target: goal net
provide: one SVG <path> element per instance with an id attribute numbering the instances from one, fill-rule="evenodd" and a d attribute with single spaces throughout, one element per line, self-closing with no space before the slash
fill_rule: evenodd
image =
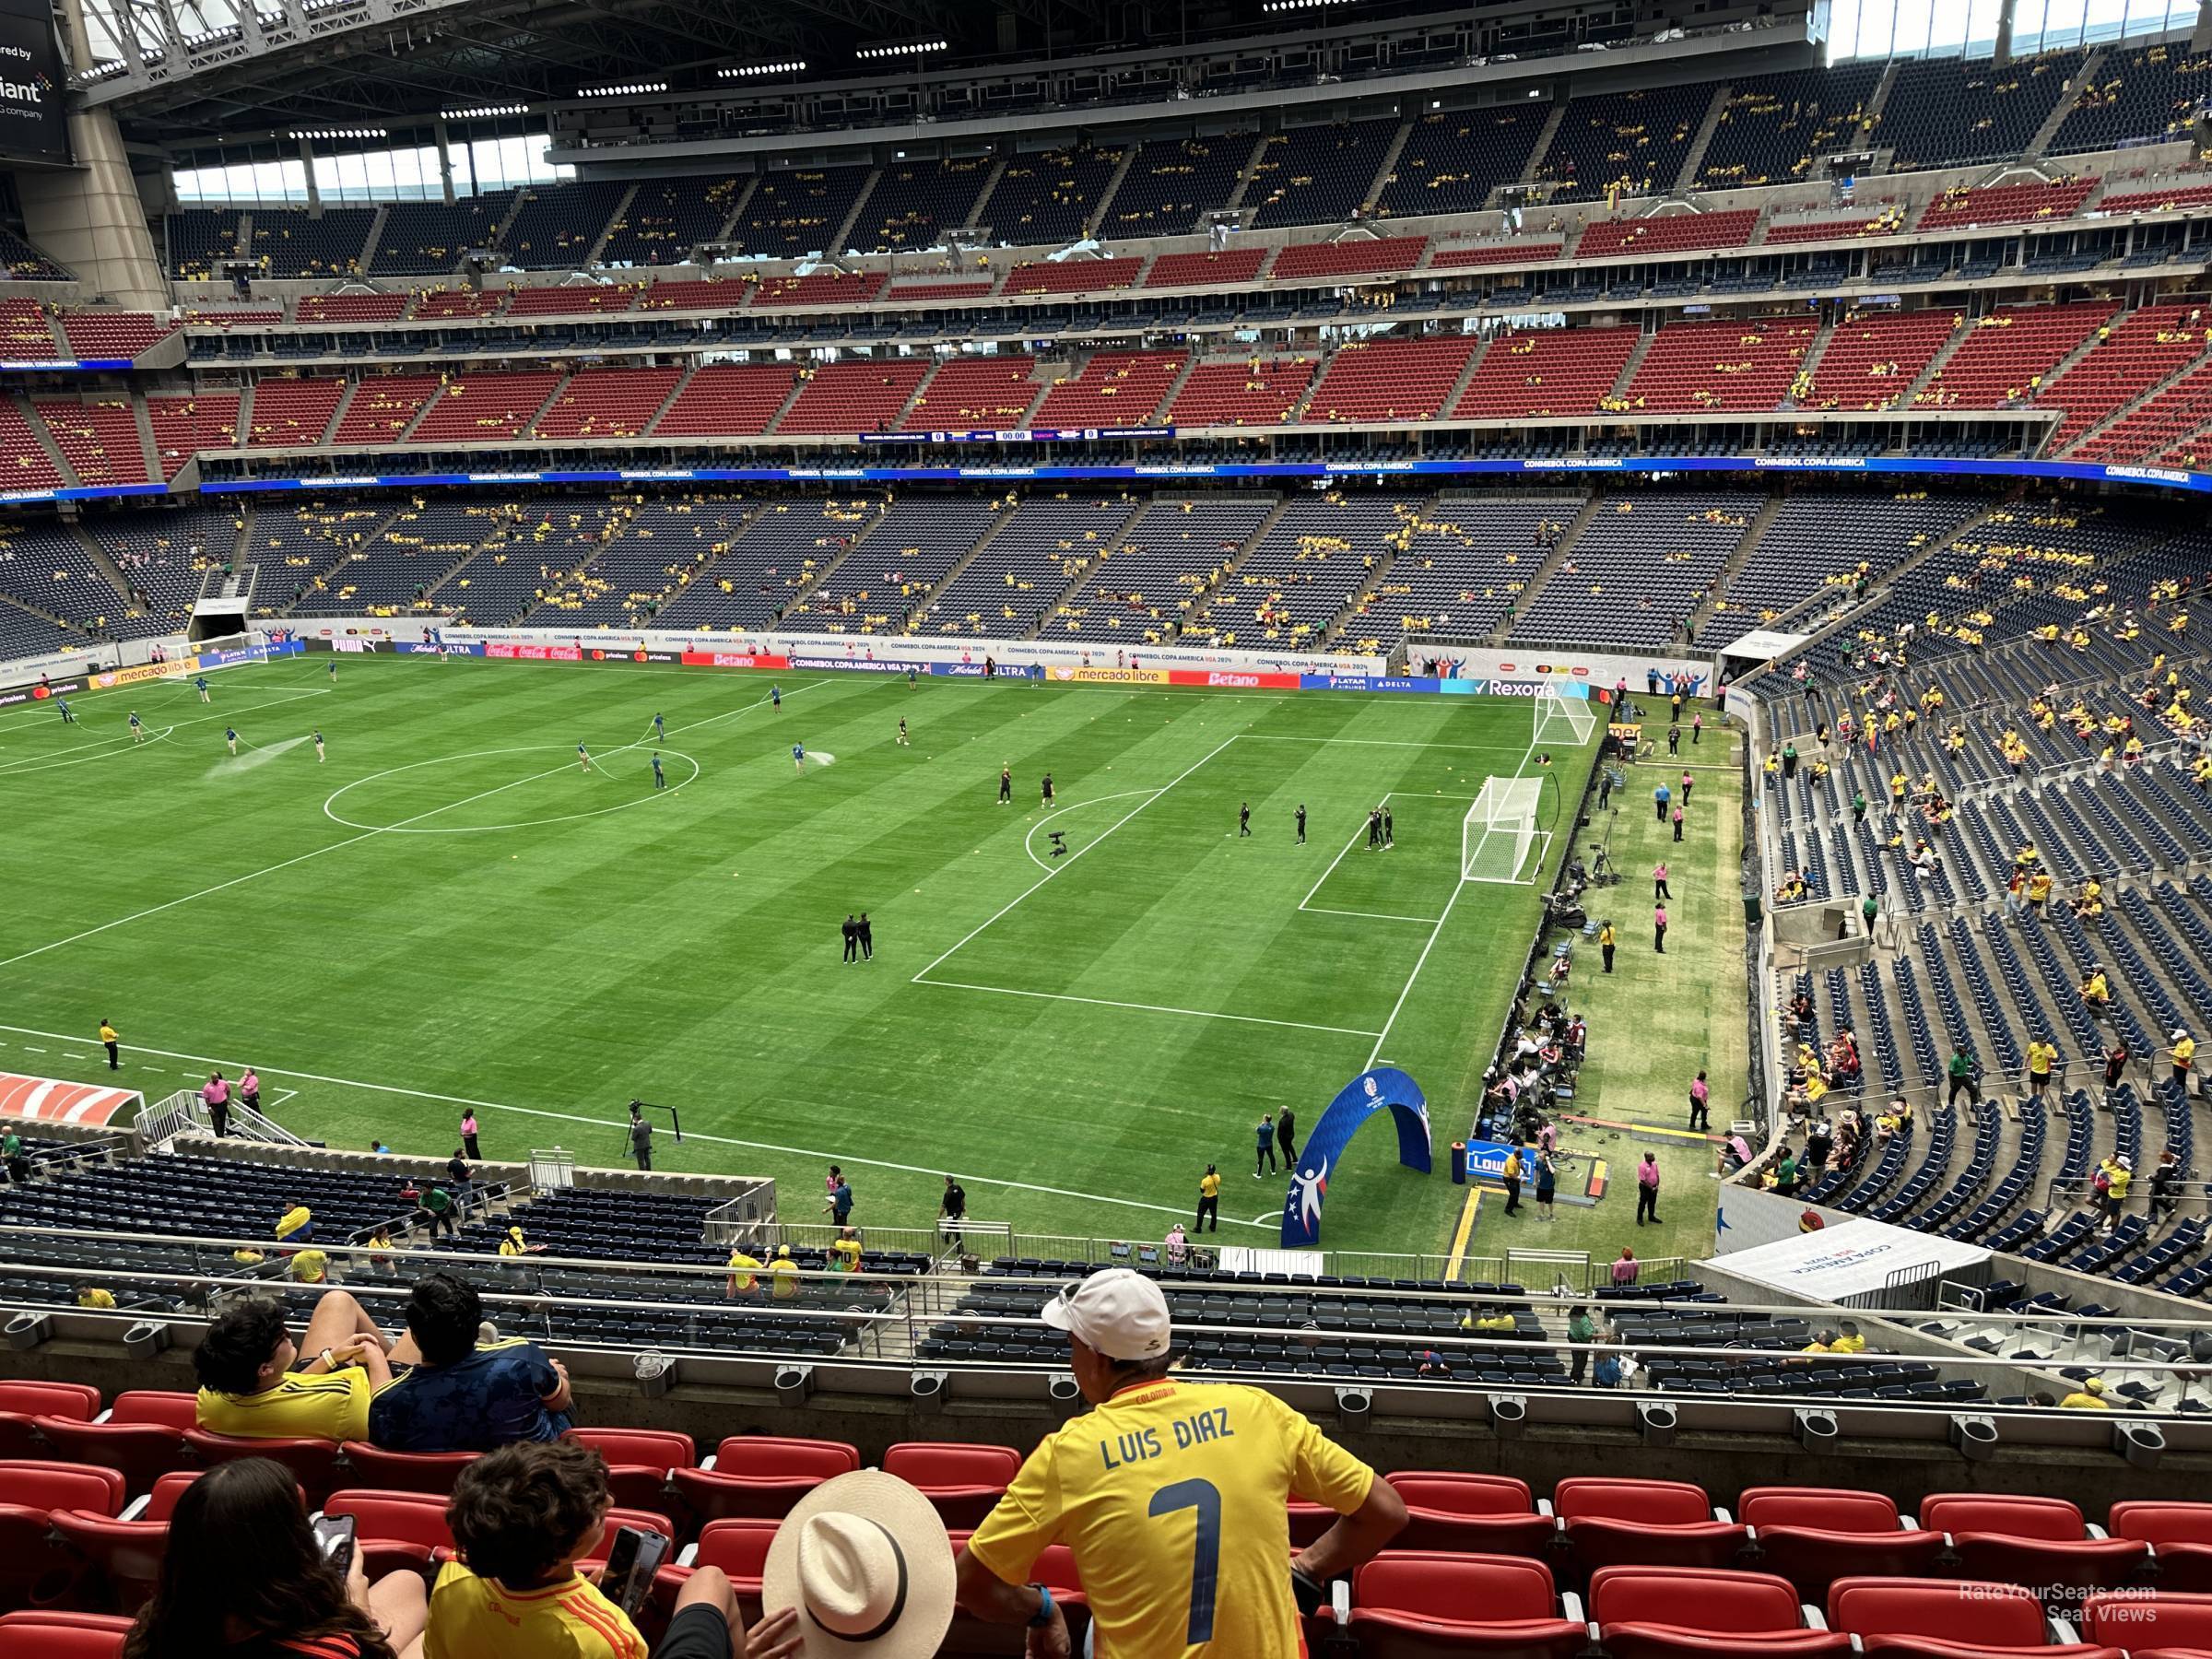
<path id="1" fill-rule="evenodd" d="M 1533 742 L 1537 747 L 1548 743 L 1575 747 L 1588 741 L 1597 722 L 1585 695 L 1563 696 L 1557 686 L 1547 684 L 1541 688 L 1535 701 L 1535 726 Z M 1572 688 L 1580 694 L 1586 689 L 1579 685 Z"/>
<path id="2" fill-rule="evenodd" d="M 1542 778 L 1489 777 L 1463 821 L 1463 880 L 1512 883 L 1526 880 L 1534 874 L 1531 857 L 1539 840 L 1536 819 L 1543 784 Z"/>

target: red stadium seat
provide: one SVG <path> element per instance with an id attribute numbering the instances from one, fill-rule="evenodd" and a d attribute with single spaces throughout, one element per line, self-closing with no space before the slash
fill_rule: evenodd
<path id="1" fill-rule="evenodd" d="M 1570 1477 L 1556 1484 L 1552 1501 L 1574 1556 L 1586 1572 L 1615 1564 L 1718 1568 L 1731 1564 L 1748 1541 L 1746 1527 L 1714 1518 L 1704 1490 L 1688 1483 L 1657 1480 Z"/>
<path id="2" fill-rule="evenodd" d="M 22 1655 L 24 1659 L 121 1659 L 124 1639 L 135 1621 L 120 1616 L 74 1612 L 68 1611 L 14 1611 L 0 1616 L 0 1653 Z"/>
<path id="3" fill-rule="evenodd" d="M 50 1606 L 68 1598 L 82 1574 L 82 1564 L 52 1546 L 50 1522 L 53 1511 L 77 1509 L 112 1517 L 124 1503 L 124 1478 L 115 1471 L 66 1463 L 15 1461 L 0 1464 L 0 1609 Z"/>
<path id="4" fill-rule="evenodd" d="M 1559 1529 L 1550 1516 L 1538 1512 L 1527 1483 L 1510 1477 L 1426 1471 L 1400 1471 L 1385 1477 L 1406 1504 L 1409 1522 L 1394 1545 L 1403 1551 L 1445 1550 L 1540 1556 L 1556 1541 Z"/>
<path id="5" fill-rule="evenodd" d="M 63 1462 L 16 1460 L 0 1463 L 0 1507 L 34 1510 L 81 1509 L 114 1515 L 122 1512 L 126 1487 L 120 1474 L 111 1469 Z"/>
<path id="6" fill-rule="evenodd" d="M 1762 1655 L 1797 1659 L 1852 1652 L 1848 1635 L 1806 1627 L 1795 1588 L 1783 1577 L 1761 1572 L 1650 1566 L 1612 1566 L 1600 1569 L 1591 1579 L 1591 1615 L 1604 1649 L 1615 1659 L 1690 1659 L 1712 1653 L 1725 1659 L 1759 1659 Z"/>
<path id="7" fill-rule="evenodd" d="M 616 1505 L 644 1508 L 661 1505 L 672 1470 L 694 1468 L 698 1462 L 695 1445 L 689 1435 L 671 1430 L 623 1429 L 570 1429 L 562 1438 L 598 1449 L 609 1467 L 609 1485 Z"/>
<path id="8" fill-rule="evenodd" d="M 1962 1576 L 1978 1580 L 2040 1586 L 2055 1600 L 2066 1589 L 2112 1588 L 2134 1578 L 2148 1561 L 2149 1547 L 2139 1539 L 2090 1537 L 2078 1507 L 2065 1499 L 2007 1494 L 1935 1494 L 1923 1501 L 1919 1516 L 1923 1526 L 1947 1534 Z"/>
<path id="9" fill-rule="evenodd" d="M 340 1449 L 336 1441 L 312 1439 L 233 1437 L 193 1428 L 184 1436 L 194 1458 L 204 1465 L 246 1457 L 266 1457 L 292 1469 L 312 1507 L 318 1507 L 338 1483 Z"/>
<path id="10" fill-rule="evenodd" d="M 196 1427 L 196 1394 L 184 1391 L 146 1390 L 126 1392 L 116 1398 L 104 1419 L 111 1424 L 143 1424 L 165 1426 L 182 1431 Z"/>
<path id="11" fill-rule="evenodd" d="M 1864 1653 L 1874 1659 L 2120 1659 L 2120 1649 L 2089 1643 L 2052 1644 L 2050 1625 L 2035 1594 L 2018 1586 L 1938 1580 L 1845 1578 L 1830 1586 L 1827 1615 L 1830 1629 L 1856 1638 Z"/>
<path id="12" fill-rule="evenodd" d="M 952 1623 L 937 1651 L 937 1659 L 1018 1659 L 1028 1651 L 1019 1628 L 983 1623 L 957 1609 Z M 1030 1582 L 1043 1583 L 1068 1614 L 1069 1630 L 1076 1653 L 1086 1653 L 1085 1635 L 1088 1607 L 1071 1548 L 1055 1543 L 1041 1552 L 1031 1568 Z M 966 1529 L 948 1528 L 948 1541 L 956 1559 L 964 1548 L 971 1534 Z"/>
<path id="13" fill-rule="evenodd" d="M 71 1418 L 43 1416 L 34 1419 L 40 1434 L 54 1453 L 72 1461 L 111 1468 L 122 1473 L 130 1490 L 140 1493 L 149 1488 L 160 1475 L 182 1467 L 188 1460 L 182 1430 L 159 1423 L 120 1418 L 124 1403 L 135 1396 L 123 1395 L 105 1420 L 88 1422 Z"/>
<path id="14" fill-rule="evenodd" d="M 45 1381 L 0 1382 L 0 1458 L 37 1458 L 45 1454 L 32 1419 L 41 1416 L 88 1420 L 100 1411 L 100 1393 L 90 1385 Z"/>
<path id="15" fill-rule="evenodd" d="M 962 1443 L 907 1442 L 888 1447 L 882 1461 L 883 1471 L 909 1482 L 926 1496 L 938 1510 L 947 1528 L 973 1528 L 987 1515 L 1020 1467 L 1020 1454 L 1006 1447 Z"/>
<path id="16" fill-rule="evenodd" d="M 60 1510 L 50 1516 L 52 1526 L 61 1542 L 97 1571 L 107 1604 L 119 1612 L 135 1613 L 151 1595 L 158 1583 L 169 1533 L 167 1521 L 124 1521 L 85 1511 Z"/>
<path id="17" fill-rule="evenodd" d="M 437 1494 L 449 1495 L 457 1472 L 480 1454 L 471 1452 L 425 1453 L 387 1451 L 361 1441 L 346 1441 L 342 1449 L 352 1476 L 363 1488 Z"/>
<path id="18" fill-rule="evenodd" d="M 1430 1659 L 1430 1655 L 1474 1654 L 1494 1659 L 1571 1659 L 1589 1645 L 1589 1628 L 1570 1610 L 1563 1618 L 1550 1572 L 1542 1563 L 1515 1557 L 1418 1550 L 1390 1550 L 1362 1565 L 1354 1577 L 1347 1627 L 1364 1659 Z"/>
<path id="19" fill-rule="evenodd" d="M 322 1509 L 326 1516 L 353 1516 L 364 1570 L 372 1581 L 394 1571 L 428 1568 L 439 1548 L 452 1549 L 453 1542 L 446 1513 L 448 1500 L 443 1494 L 347 1488 L 332 1494 Z"/>
<path id="20" fill-rule="evenodd" d="M 781 1518 L 812 1488 L 837 1475 L 858 1469 L 862 1463 L 856 1447 L 841 1442 L 772 1437 L 735 1436 L 724 1440 L 712 1456 L 711 1469 L 677 1468 L 672 1472 L 676 1491 L 700 1522 L 732 1518 Z"/>
<path id="21" fill-rule="evenodd" d="M 699 1566 L 720 1568 L 731 1580 L 743 1618 L 749 1624 L 760 1618 L 764 1566 L 768 1552 L 782 1522 L 774 1518 L 741 1518 L 710 1521 L 689 1551 L 693 1559 L 686 1564 L 665 1566 L 656 1573 L 653 1602 L 653 1621 L 662 1627 L 672 1615 L 677 1594 Z"/>
<path id="22" fill-rule="evenodd" d="M 1290 1541 L 1294 1549 L 1306 1547 L 1314 1542 L 1338 1520 L 1336 1512 L 1326 1506 L 1294 1498 L 1288 1502 L 1288 1510 Z"/>
<path id="23" fill-rule="evenodd" d="M 176 1506 L 183 1492 L 207 1471 L 202 1469 L 187 1469 L 165 1474 L 159 1477 L 147 1496 L 144 1508 L 127 1517 L 133 1520 L 167 1523 L 172 1518 Z M 306 1509 L 305 1496 L 300 1492 L 301 1508 Z"/>
<path id="24" fill-rule="evenodd" d="M 1940 1532 L 1903 1528 L 1895 1502 L 1883 1494 L 1853 1489 L 1774 1487 L 1747 1489 L 1741 1496 L 1736 1517 L 1751 1530 L 1760 1568 L 1788 1579 L 1803 1597 L 1818 1603 L 1834 1579 L 1844 1576 L 1915 1576 L 1930 1572 L 1946 1546 Z"/>
<path id="25" fill-rule="evenodd" d="M 2212 1653 L 2212 1594 L 2172 1593 L 2162 1589 L 2149 1595 L 2138 1591 L 2093 1594 L 2083 1605 L 2080 1620 L 2081 1635 L 2088 1641 L 2127 1649 L 2131 1659 L 2178 1659 Z"/>
<path id="26" fill-rule="evenodd" d="M 2129 1500 L 2113 1503 L 2108 1516 L 2108 1531 L 2115 1537 L 2143 1540 L 2152 1546 L 2160 1592 L 2212 1593 L 2212 1503 Z"/>

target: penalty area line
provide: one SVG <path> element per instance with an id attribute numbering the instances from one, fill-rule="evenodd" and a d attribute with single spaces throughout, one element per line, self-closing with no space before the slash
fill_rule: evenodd
<path id="1" fill-rule="evenodd" d="M 1190 1213 L 1187 1206 L 1168 1206 L 946 1169 L 944 1165 L 919 1166 L 838 1152 L 755 1141 L 695 1130 L 683 1138 L 790 1156 L 934 1177 L 951 1172 L 961 1180 L 1001 1188 L 1181 1217 Z M 281 1077 L 443 1103 L 602 1128 L 624 1129 L 629 1120 L 554 1111 L 394 1085 L 380 1084 L 262 1064 L 257 1068 L 265 1077 Z M 242 1061 L 131 1044 L 125 1052 L 195 1061 L 200 1066 L 243 1070 Z M 0 1024 L 0 1030 L 70 1041 L 69 1035 Z M 1232 1225 L 1256 1225 L 1231 1218 Z M 178 1075 L 197 1077 L 196 1071 Z"/>
<path id="2" fill-rule="evenodd" d="M 959 982 L 950 982 L 916 977 L 912 983 L 1148 1012 L 1363 1037 L 1381 1035 L 1374 1031 L 1296 1021 L 1083 996 Z"/>

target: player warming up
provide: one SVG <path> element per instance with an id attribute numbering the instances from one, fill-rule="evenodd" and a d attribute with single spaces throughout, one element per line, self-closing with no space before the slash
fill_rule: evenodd
<path id="1" fill-rule="evenodd" d="M 665 790 L 667 786 L 660 756 L 656 753 L 651 757 L 653 782 L 653 786 L 655 791 Z"/>
<path id="2" fill-rule="evenodd" d="M 1301 803 L 1296 808 L 1296 843 L 1303 845 L 1306 841 L 1306 806 Z"/>
<path id="3" fill-rule="evenodd" d="M 794 743 L 792 749 L 795 771 L 799 775 L 804 776 L 806 756 L 803 743 Z"/>
<path id="4" fill-rule="evenodd" d="M 581 770 L 586 773 L 591 771 L 591 762 L 585 744 L 580 741 L 577 747 Z"/>
<path id="5" fill-rule="evenodd" d="M 318 763 L 324 763 L 326 759 L 324 740 L 318 727 L 312 731 L 311 737 L 316 751 Z"/>
<path id="6" fill-rule="evenodd" d="M 337 677 L 338 666 L 335 653 L 328 662 L 328 677 L 334 685 Z"/>
<path id="7" fill-rule="evenodd" d="M 1054 803 L 1054 790 L 1051 773 L 1045 772 L 1041 779 L 1041 803 L 1048 806 Z"/>
<path id="8" fill-rule="evenodd" d="M 144 742 L 144 727 L 140 717 L 135 711 L 131 711 L 128 722 L 134 743 Z"/>
<path id="9" fill-rule="evenodd" d="M 781 700 L 781 691 L 780 685 L 771 686 L 771 705 L 774 710 L 780 712 Z"/>
<path id="10" fill-rule="evenodd" d="M 902 717 L 899 720 L 897 744 L 901 747 L 911 747 L 907 721 Z"/>
<path id="11" fill-rule="evenodd" d="M 65 700 L 57 698 L 55 701 L 62 724 L 77 724 Z"/>
<path id="12" fill-rule="evenodd" d="M 233 726 L 226 726 L 225 737 L 229 755 L 236 757 L 239 735 Z"/>
<path id="13" fill-rule="evenodd" d="M 1239 818 L 1239 838 L 1249 838 L 1252 833 L 1249 827 L 1251 813 L 1248 802 L 1241 803 Z"/>
<path id="14" fill-rule="evenodd" d="M 998 804 L 1006 805 L 1011 803 L 1011 778 L 1010 764 L 1002 767 L 999 782 Z"/>
<path id="15" fill-rule="evenodd" d="M 211 704 L 211 697 L 208 683 L 204 675 L 195 678 L 194 684 L 198 694 L 199 700 L 204 704 Z"/>
<path id="16" fill-rule="evenodd" d="M 653 721 L 653 729 L 654 743 L 659 744 L 665 739 L 665 723 L 662 714 L 656 712 Z"/>

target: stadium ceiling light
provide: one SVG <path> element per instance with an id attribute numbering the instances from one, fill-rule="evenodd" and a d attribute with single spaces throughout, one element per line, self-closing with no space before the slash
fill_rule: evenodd
<path id="1" fill-rule="evenodd" d="M 755 77 L 764 76 L 803 73 L 809 66 L 805 60 L 721 68 L 716 72 L 719 78 L 731 79 Z"/>
<path id="2" fill-rule="evenodd" d="M 1345 0 L 1265 0 L 1262 10 L 1270 13 L 1277 13 L 1313 8 L 1345 3 Z"/>
<path id="3" fill-rule="evenodd" d="M 665 81 L 599 87 L 580 88 L 575 95 L 581 98 L 614 97 L 628 97 L 666 92 L 670 88 Z"/>
<path id="4" fill-rule="evenodd" d="M 875 60 L 899 56 L 912 55 L 947 51 L 950 47 L 946 40 L 935 40 L 886 44 L 857 49 L 854 55 L 857 60 Z"/>
<path id="5" fill-rule="evenodd" d="M 289 131 L 288 136 L 293 140 L 385 138 L 389 136 L 388 129 L 382 127 L 365 127 L 359 128 L 315 129 L 298 129 Z"/>
<path id="6" fill-rule="evenodd" d="M 516 103 L 503 105 L 446 110 L 441 112 L 441 118 L 448 121 L 522 115 L 528 113 L 528 105 Z"/>

